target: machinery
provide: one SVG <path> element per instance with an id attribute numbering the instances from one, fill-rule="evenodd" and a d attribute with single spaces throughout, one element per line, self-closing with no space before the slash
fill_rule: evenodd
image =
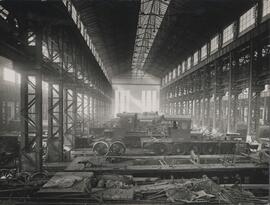
<path id="1" fill-rule="evenodd" d="M 124 154 L 127 148 L 141 148 L 150 150 L 157 155 L 166 155 L 170 154 L 181 155 L 190 154 L 191 150 L 197 154 L 233 154 L 241 152 L 245 152 L 248 148 L 248 144 L 240 140 L 236 140 L 226 137 L 213 139 L 208 136 L 198 135 L 193 135 L 191 132 L 191 117 L 186 115 L 164 115 L 160 116 L 156 113 L 145 113 L 141 114 L 131 113 L 123 113 L 118 114 L 119 120 L 109 131 L 110 135 L 104 131 L 104 136 L 102 140 L 97 140 L 93 145 L 93 151 L 100 155 L 120 155 Z"/>

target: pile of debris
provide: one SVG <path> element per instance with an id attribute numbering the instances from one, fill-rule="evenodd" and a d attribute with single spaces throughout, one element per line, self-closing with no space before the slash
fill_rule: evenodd
<path id="1" fill-rule="evenodd" d="M 9 197 L 14 196 L 26 196 L 30 195 L 40 189 L 40 187 L 44 185 L 48 180 L 48 173 L 46 172 L 19 172 L 18 174 L 17 170 L 7 169 L 0 169 L 0 197 L 9 196 Z"/>
<path id="2" fill-rule="evenodd" d="M 254 204 L 258 204 L 263 201 L 256 199 L 252 193 L 247 191 L 243 191 L 236 187 L 234 188 L 224 188 L 218 185 L 206 176 L 200 179 L 178 179 L 164 180 L 146 181 L 138 183 L 134 183 L 134 180 L 129 176 L 105 175 L 107 176 L 101 176 L 96 183 L 96 187 L 92 189 L 91 194 L 102 201 L 105 200 L 153 200 L 175 202 L 181 202 L 188 203 L 192 202 L 213 203 L 232 204 L 244 202 L 250 202 Z"/>

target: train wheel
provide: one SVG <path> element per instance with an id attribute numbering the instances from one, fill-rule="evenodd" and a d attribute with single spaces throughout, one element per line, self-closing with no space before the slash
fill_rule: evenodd
<path id="1" fill-rule="evenodd" d="M 182 155 L 184 155 L 186 153 L 185 146 L 182 144 L 175 144 L 173 147 L 173 154 Z"/>
<path id="2" fill-rule="evenodd" d="M 112 143 L 109 149 L 109 153 L 112 155 L 119 156 L 119 155 L 123 155 L 125 153 L 126 149 L 126 147 L 124 143 L 119 141 L 116 141 Z"/>
<path id="3" fill-rule="evenodd" d="M 103 141 L 99 141 L 95 143 L 94 142 L 93 148 L 93 152 L 97 154 L 98 155 L 102 155 L 102 156 L 107 154 L 109 150 L 109 147 L 107 143 Z"/>
<path id="4" fill-rule="evenodd" d="M 153 146 L 153 150 L 156 155 L 166 155 L 168 153 L 168 149 L 166 145 L 167 144 L 159 143 L 154 143 Z"/>

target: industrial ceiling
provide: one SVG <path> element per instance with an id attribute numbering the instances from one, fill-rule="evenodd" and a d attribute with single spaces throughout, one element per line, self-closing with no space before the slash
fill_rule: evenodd
<path id="1" fill-rule="evenodd" d="M 166 14 L 161 13 L 162 20 L 156 32 L 155 37 L 152 41 L 144 60 L 144 63 L 136 67 L 134 62 L 134 53 L 139 50 L 136 46 L 135 42 L 138 36 L 137 32 L 140 16 L 146 14 L 142 12 L 141 4 L 145 1 L 135 0 L 73 0 L 73 2 L 78 10 L 83 21 L 101 57 L 105 63 L 105 67 L 109 69 L 113 76 L 128 72 L 135 67 L 158 77 L 161 77 L 166 71 L 175 67 L 185 58 L 193 54 L 194 51 L 199 48 L 223 28 L 235 19 L 243 12 L 257 1 L 251 0 L 174 0 L 169 1 L 165 0 L 149 0 L 155 2 L 161 2 L 159 5 L 164 12 L 164 5 L 167 5 Z M 150 9 L 148 15 L 152 14 Z"/>

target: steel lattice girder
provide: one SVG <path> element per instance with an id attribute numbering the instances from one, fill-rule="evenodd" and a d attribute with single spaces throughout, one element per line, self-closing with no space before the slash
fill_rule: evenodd
<path id="1" fill-rule="evenodd" d="M 169 3 L 166 3 L 160 0 L 142 0 L 141 5 L 138 23 L 133 55 L 132 64 L 132 69 L 142 69 L 144 65 L 147 58 L 160 26 L 167 9 Z"/>
<path id="2" fill-rule="evenodd" d="M 21 83 L 21 113 L 22 121 L 21 125 L 22 127 L 21 138 L 22 136 L 21 143 L 21 169 L 26 170 L 41 170 L 42 168 L 42 123 L 42 85 L 41 76 L 37 74 L 35 75 L 30 75 L 26 73 L 23 73 Z"/>
<path id="3" fill-rule="evenodd" d="M 76 112 L 74 116 L 74 111 L 73 111 L 75 106 L 74 105 L 76 102 L 77 101 L 75 97 L 74 96 L 76 95 L 73 90 L 65 88 L 64 91 L 64 144 L 74 145 L 71 137 L 74 133 L 76 118 Z"/>
<path id="4" fill-rule="evenodd" d="M 48 124 L 48 141 L 47 139 L 48 147 L 48 160 L 51 161 L 63 161 L 63 88 L 61 84 L 57 84 L 49 83 L 48 92 Z"/>

